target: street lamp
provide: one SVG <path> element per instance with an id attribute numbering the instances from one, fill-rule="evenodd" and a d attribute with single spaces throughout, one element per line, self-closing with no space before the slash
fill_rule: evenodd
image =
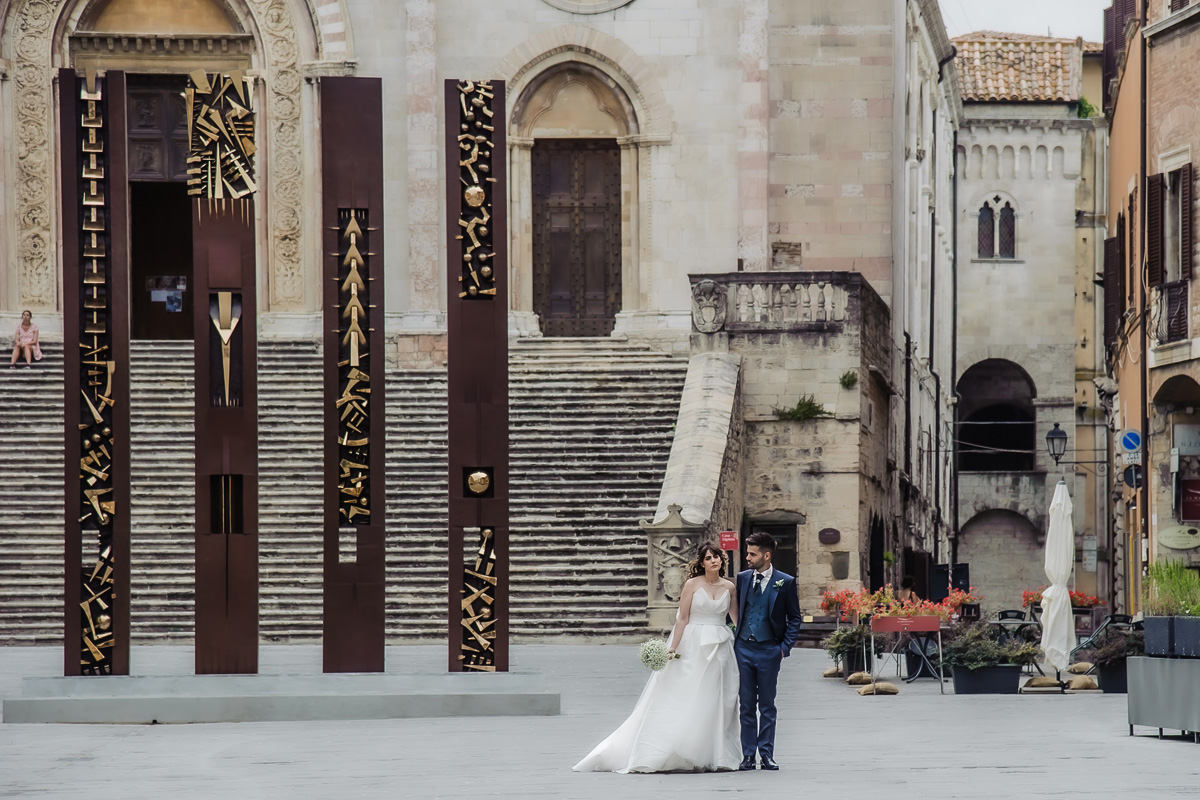
<path id="1" fill-rule="evenodd" d="M 1054 423 L 1053 428 L 1047 433 L 1046 438 L 1047 448 L 1057 467 L 1061 459 L 1064 455 L 1066 450 L 1068 436 L 1066 432 L 1061 429 L 1059 423 Z"/>

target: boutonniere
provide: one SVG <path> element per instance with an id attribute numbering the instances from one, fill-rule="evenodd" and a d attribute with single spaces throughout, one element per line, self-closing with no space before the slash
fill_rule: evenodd
<path id="1" fill-rule="evenodd" d="M 784 586 L 784 581 L 785 580 L 781 579 L 776 582 L 773 585 L 775 589 L 780 589 Z"/>

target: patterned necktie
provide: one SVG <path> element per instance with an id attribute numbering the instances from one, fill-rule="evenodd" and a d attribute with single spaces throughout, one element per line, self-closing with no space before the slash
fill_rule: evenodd
<path id="1" fill-rule="evenodd" d="M 761 593 L 763 587 L 764 577 L 760 574 L 756 574 L 754 581 L 754 589 L 756 593 Z"/>

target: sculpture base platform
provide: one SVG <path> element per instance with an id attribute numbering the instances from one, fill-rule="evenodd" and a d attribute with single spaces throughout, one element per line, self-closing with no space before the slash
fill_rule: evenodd
<path id="1" fill-rule="evenodd" d="M 326 674 L 319 672 L 319 647 L 301 646 L 262 646 L 261 675 L 207 675 L 179 674 L 190 666 L 191 647 L 135 647 L 131 676 L 91 677 L 57 677 L 40 669 L 30 669 L 3 694 L 3 723 L 52 723 L 131 724 L 335 720 L 468 716 L 539 716 L 560 714 L 560 694 L 546 689 L 542 674 L 530 672 L 486 673 L 438 673 L 434 664 L 444 658 L 444 648 L 389 648 L 389 663 L 415 671 L 374 673 Z"/>
<path id="2" fill-rule="evenodd" d="M 22 681 L 22 696 L 3 701 L 4 723 L 179 723 L 332 720 L 465 716 L 556 715 L 560 712 L 560 694 L 544 691 L 540 675 L 491 672 L 487 674 L 406 675 L 369 674 L 305 675 L 170 676 L 27 678 Z"/>

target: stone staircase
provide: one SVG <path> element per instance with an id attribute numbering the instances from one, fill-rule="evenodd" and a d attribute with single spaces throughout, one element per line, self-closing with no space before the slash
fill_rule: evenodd
<path id="1" fill-rule="evenodd" d="M 510 559 L 512 631 L 518 635 L 610 635 L 634 633 L 646 630 L 646 540 L 637 523 L 654 513 L 669 453 L 687 362 L 644 347 L 606 339 L 519 339 L 510 352 L 510 433 L 512 486 Z"/>
<path id="2" fill-rule="evenodd" d="M 47 644 L 61 641 L 63 606 L 63 511 L 64 507 L 63 382 L 63 356 L 61 343 L 40 341 L 44 357 L 31 368 L 8 369 L 11 343 L 0 368 L 0 456 L 4 465 L 0 481 L 0 643 Z"/>
<path id="3" fill-rule="evenodd" d="M 636 523 L 653 512 L 664 472 L 687 363 L 647 348 L 614 340 L 547 339 L 515 342 L 510 356 L 512 630 L 514 637 L 615 636 L 645 631 L 645 541 Z M 262 341 L 259 352 L 260 633 L 264 641 L 316 641 L 321 634 L 321 368 L 319 343 L 304 341 Z M 193 362 L 190 342 L 134 342 L 132 349 L 132 623 L 134 641 L 190 641 L 193 629 Z M 6 371 L 1 387 L 15 398 L 16 419 L 0 421 L 0 449 L 12 464 L 28 460 L 22 483 L 0 485 L 0 643 L 47 643 L 61 637 L 62 380 L 61 349 L 51 344 L 39 369 Z M 446 625 L 446 374 L 444 370 L 391 370 L 388 375 L 387 406 L 388 561 L 387 630 L 390 641 L 443 639 Z M 30 504 L 46 511 L 29 515 Z"/>

